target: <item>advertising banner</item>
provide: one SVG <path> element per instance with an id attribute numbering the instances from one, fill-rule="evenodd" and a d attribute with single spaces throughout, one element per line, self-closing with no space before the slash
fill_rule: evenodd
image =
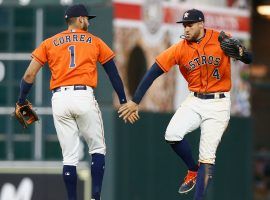
<path id="1" fill-rule="evenodd" d="M 0 200 L 46 200 L 67 199 L 65 186 L 62 177 L 62 164 L 59 162 L 0 162 Z M 90 193 L 90 173 L 88 168 L 86 164 L 82 164 L 77 168 L 78 176 L 77 189 L 78 195 L 78 199 L 86 200 L 89 199 Z"/>

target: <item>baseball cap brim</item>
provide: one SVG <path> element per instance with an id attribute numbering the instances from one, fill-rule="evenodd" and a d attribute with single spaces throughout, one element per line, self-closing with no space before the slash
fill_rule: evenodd
<path id="1" fill-rule="evenodd" d="M 89 20 L 90 19 L 97 17 L 94 15 L 89 15 L 91 16 L 87 16 Z"/>
<path id="2" fill-rule="evenodd" d="M 178 21 L 175 23 L 194 23 L 199 22 L 204 20 L 197 21 L 199 20 L 181 20 L 183 21 Z"/>

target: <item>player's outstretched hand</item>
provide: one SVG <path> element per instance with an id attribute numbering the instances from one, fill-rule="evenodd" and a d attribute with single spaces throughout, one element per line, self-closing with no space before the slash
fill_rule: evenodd
<path id="1" fill-rule="evenodd" d="M 130 100 L 130 101 L 127 102 L 127 103 L 120 107 L 118 111 L 120 119 L 121 118 L 123 118 L 124 121 L 127 122 L 127 119 L 131 124 L 132 122 L 132 124 L 138 120 L 139 120 L 138 109 L 139 105 L 134 102 Z"/>

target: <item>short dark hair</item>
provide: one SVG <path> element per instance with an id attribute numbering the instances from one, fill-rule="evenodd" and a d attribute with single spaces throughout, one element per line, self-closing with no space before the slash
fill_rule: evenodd
<path id="1" fill-rule="evenodd" d="M 67 25 L 71 25 L 74 24 L 77 18 L 78 17 L 74 17 L 70 18 L 67 18 L 66 21 Z"/>

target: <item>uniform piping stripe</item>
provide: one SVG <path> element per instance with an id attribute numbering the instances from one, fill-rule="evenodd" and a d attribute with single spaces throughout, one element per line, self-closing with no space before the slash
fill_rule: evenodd
<path id="1" fill-rule="evenodd" d="M 44 64 L 44 62 L 43 62 L 37 57 L 33 54 L 32 53 L 32 57 L 39 63 L 43 66 Z"/>
<path id="2" fill-rule="evenodd" d="M 112 54 L 111 56 L 106 59 L 102 62 L 101 63 L 102 65 L 113 58 L 114 56 L 115 58 L 115 54 Z"/>
<path id="3" fill-rule="evenodd" d="M 105 146 L 105 151 L 106 153 L 106 148 L 105 141 L 104 132 L 103 121 L 101 116 L 101 112 L 98 106 L 97 107 L 97 103 L 95 103 L 95 106 L 98 112 L 98 114 L 101 124 L 102 133 L 103 139 L 103 143 Z"/>
<path id="4" fill-rule="evenodd" d="M 194 48 L 190 42 L 187 42 L 188 46 L 196 51 L 196 52 L 198 56 L 199 58 L 200 56 L 198 50 Z M 202 79 L 201 76 L 202 78 L 201 73 L 202 68 L 200 68 L 200 84 L 202 87 Z M 200 87 L 198 92 L 201 92 L 201 87 Z"/>
<path id="5" fill-rule="evenodd" d="M 207 82 L 205 92 L 207 92 L 208 86 L 208 78 L 209 80 L 208 71 L 208 65 L 206 62 L 207 76 Z M 205 55 L 204 47 L 205 49 L 205 47 L 212 37 L 213 33 L 213 31 L 212 29 L 211 34 L 208 40 L 203 47 L 203 51 Z"/>
<path id="6" fill-rule="evenodd" d="M 161 69 L 165 72 L 169 72 L 164 68 L 162 66 L 158 61 L 157 59 L 156 62 Z"/>

